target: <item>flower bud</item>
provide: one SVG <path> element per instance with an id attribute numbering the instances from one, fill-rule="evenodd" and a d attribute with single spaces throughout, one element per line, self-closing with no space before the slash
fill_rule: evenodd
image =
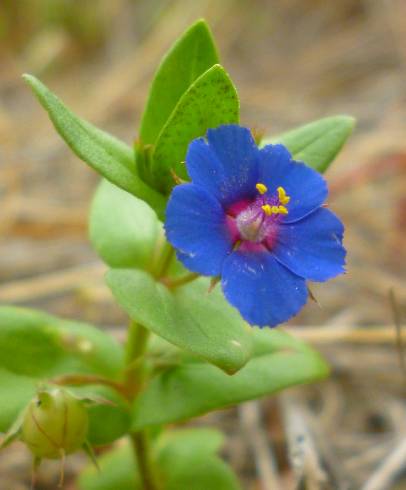
<path id="1" fill-rule="evenodd" d="M 86 408 L 82 402 L 65 390 L 57 388 L 51 390 L 41 391 L 29 404 L 25 413 L 21 428 L 21 439 L 29 448 L 36 458 L 57 459 L 74 452 L 83 446 L 85 442 L 88 428 L 88 416 Z"/>

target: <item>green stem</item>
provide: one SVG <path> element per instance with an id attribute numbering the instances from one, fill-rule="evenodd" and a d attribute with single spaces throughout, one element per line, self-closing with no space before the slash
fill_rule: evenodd
<path id="1" fill-rule="evenodd" d="M 144 382 L 145 368 L 144 357 L 148 341 L 149 331 L 141 325 L 131 320 L 128 331 L 128 335 L 126 347 L 126 367 L 124 385 L 127 399 L 132 403 L 141 389 Z M 150 460 L 150 455 L 148 435 L 145 431 L 139 431 L 129 435 L 138 466 L 140 480 L 143 490 L 158 490 L 154 475 L 152 464 Z"/>
<path id="2" fill-rule="evenodd" d="M 125 393 L 129 402 L 132 403 L 142 388 L 145 376 L 145 353 L 148 341 L 149 331 L 141 325 L 132 321 L 129 326 L 126 350 L 126 366 L 124 384 Z M 137 461 L 142 490 L 159 490 L 159 486 L 155 478 L 150 453 L 148 432 L 144 431 L 140 431 L 129 434 L 135 457 Z M 163 278 L 167 273 L 175 253 L 174 249 L 166 240 L 160 247 L 160 256 L 157 261 L 153 263 L 152 272 L 153 276 L 159 279 Z M 193 274 L 174 280 L 170 283 L 169 287 L 175 287 L 186 283 L 196 278 L 198 274 Z"/>
<path id="3" fill-rule="evenodd" d="M 143 382 L 144 366 L 142 361 L 147 345 L 149 334 L 148 330 L 134 321 L 131 321 L 128 331 L 128 335 L 126 347 L 126 365 L 125 378 L 124 382 L 127 398 L 131 401 L 135 398 L 141 387 Z"/>
<path id="4" fill-rule="evenodd" d="M 132 447 L 137 460 L 139 473 L 141 482 L 141 488 L 144 490 L 158 490 L 154 476 L 150 459 L 150 455 L 149 440 L 147 435 L 145 431 L 140 431 L 130 435 Z"/>

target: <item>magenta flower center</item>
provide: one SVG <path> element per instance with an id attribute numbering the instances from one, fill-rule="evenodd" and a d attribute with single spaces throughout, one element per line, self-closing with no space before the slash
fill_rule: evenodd
<path id="1" fill-rule="evenodd" d="M 236 242 L 250 242 L 256 244 L 263 244 L 268 248 L 270 248 L 275 239 L 279 222 L 282 216 L 288 214 L 288 210 L 285 205 L 289 204 L 290 198 L 282 187 L 278 187 L 276 194 L 269 196 L 267 193 L 268 190 L 264 184 L 259 183 L 256 185 L 259 195 L 252 201 L 242 201 L 235 204 L 229 209 L 228 216 L 229 227 L 234 237 Z"/>

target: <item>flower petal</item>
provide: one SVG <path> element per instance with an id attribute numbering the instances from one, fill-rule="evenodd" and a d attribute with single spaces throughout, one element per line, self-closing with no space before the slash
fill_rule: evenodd
<path id="1" fill-rule="evenodd" d="M 327 197 L 328 191 L 326 183 L 323 177 L 317 172 L 303 163 L 292 160 L 290 153 L 282 144 L 269 145 L 260 150 L 260 159 L 259 182 L 263 183 L 267 186 L 269 195 L 275 194 L 276 190 L 279 186 L 283 187 L 290 198 L 290 201 L 287 207 L 289 212 L 284 218 L 284 222 L 289 223 L 299 220 L 321 206 L 325 201 Z"/>
<path id="2" fill-rule="evenodd" d="M 315 281 L 325 281 L 344 272 L 346 250 L 342 245 L 344 227 L 340 220 L 330 211 L 324 208 L 320 208 L 303 219 L 291 224 L 280 223 L 275 244 L 271 251 L 279 261 L 293 272 L 307 279 Z"/>
<path id="3" fill-rule="evenodd" d="M 225 258 L 230 252 L 233 245 L 230 233 L 226 224 L 226 216 L 219 202 L 202 187 L 192 184 L 182 184 L 174 188 L 167 206 L 166 215 L 165 229 L 168 240 L 179 252 L 178 257 L 190 270 L 206 275 L 219 275 Z"/>
<path id="4" fill-rule="evenodd" d="M 259 151 L 254 141 L 250 131 L 246 128 L 234 125 L 226 125 L 213 129 L 209 129 L 207 133 L 207 143 L 202 137 L 191 142 L 187 153 L 186 160 L 188 173 L 193 183 L 200 185 L 217 198 L 223 205 L 227 206 L 235 201 L 254 196 L 256 192 L 255 185 L 257 181 Z"/>
<path id="5" fill-rule="evenodd" d="M 225 296 L 229 302 L 239 310 L 244 319 L 253 325 L 264 326 L 275 326 L 287 320 L 298 312 L 306 302 L 308 293 L 304 279 L 294 274 L 280 263 L 268 252 L 247 252 L 239 250 L 229 255 L 224 262 L 222 277 L 222 286 Z"/>

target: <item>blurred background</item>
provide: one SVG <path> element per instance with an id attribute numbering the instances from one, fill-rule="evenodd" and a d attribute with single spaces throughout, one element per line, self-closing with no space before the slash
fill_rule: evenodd
<path id="1" fill-rule="evenodd" d="M 159 60 L 176 37 L 194 20 L 205 16 L 215 34 L 223 63 L 241 94 L 241 122 L 269 136 L 324 116 L 347 112 L 359 120 L 353 136 L 327 175 L 331 188 L 329 205 L 346 223 L 345 243 L 348 250 L 348 274 L 325 285 L 311 286 L 315 299 L 286 328 L 318 347 L 333 365 L 330 380 L 311 387 L 292 390 L 281 396 L 207 416 L 195 423 L 215 425 L 229 433 L 229 442 L 223 453 L 240 475 L 244 489 L 280 490 L 287 489 L 406 489 L 406 439 L 405 370 L 401 362 L 400 325 L 404 319 L 406 296 L 406 2 L 402 0 L 86 0 L 0 0 L 0 302 L 42 308 L 54 314 L 81 319 L 120 332 L 125 320 L 102 281 L 104 268 L 87 241 L 87 210 L 99 177 L 69 152 L 50 124 L 49 120 L 19 76 L 27 71 L 41 78 L 73 111 L 131 144 L 134 140 L 150 82 Z M 0 490 L 28 489 L 30 472 L 27 452 L 17 445 L 0 455 Z M 56 488 L 58 465 L 48 463 L 40 473 L 37 489 Z M 81 457 L 69 459 L 66 489 L 76 489 L 71 475 L 83 464 Z"/>

